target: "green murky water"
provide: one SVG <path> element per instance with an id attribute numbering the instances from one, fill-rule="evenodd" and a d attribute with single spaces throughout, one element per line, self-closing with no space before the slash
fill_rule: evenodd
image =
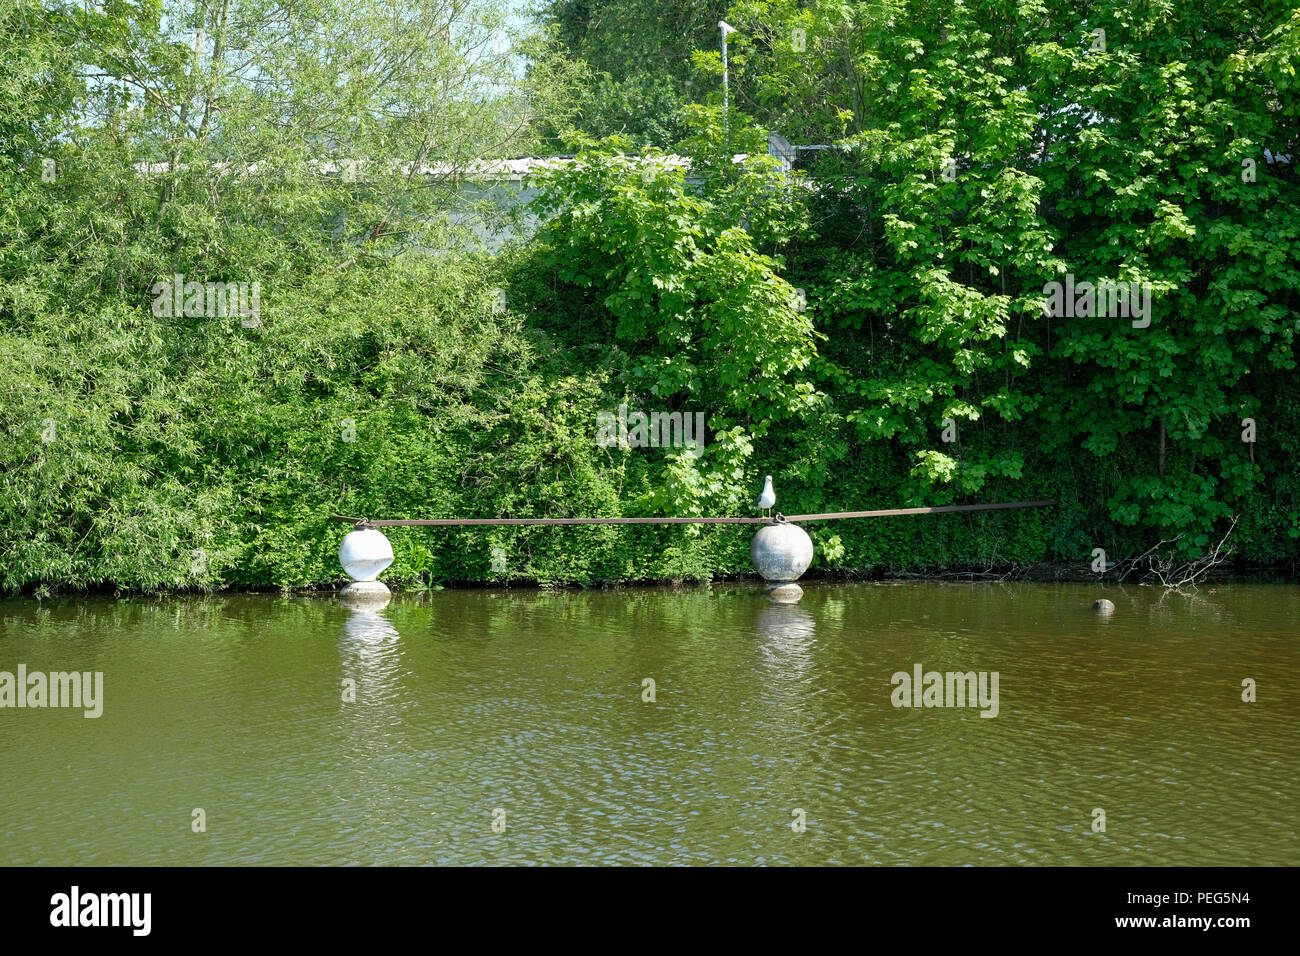
<path id="1" fill-rule="evenodd" d="M 1119 609 L 1109 622 L 1093 617 L 1094 586 L 1030 584 L 811 584 L 798 606 L 772 604 L 751 586 L 597 592 L 445 591 L 398 599 L 378 613 L 349 612 L 326 597 L 0 602 L 0 670 L 103 672 L 102 717 L 67 709 L 0 708 L 0 864 L 598 864 L 1300 864 L 1296 807 L 1300 586 L 1230 584 L 1179 597 L 1141 588 L 1106 590 Z M 892 676 L 922 670 L 998 673 L 998 716 L 984 719 L 979 707 L 894 707 Z M 1241 700 L 1247 677 L 1258 684 L 1254 704 Z M 1094 832 L 1095 809 L 1105 810 L 1105 832 Z M 206 832 L 194 832 L 196 807 L 202 809 Z"/>

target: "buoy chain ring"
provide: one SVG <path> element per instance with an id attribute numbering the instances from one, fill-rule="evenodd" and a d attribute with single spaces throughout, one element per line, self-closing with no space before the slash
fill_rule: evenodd
<path id="1" fill-rule="evenodd" d="M 365 530 L 371 528 L 372 526 L 367 518 L 361 518 L 354 526 L 354 530 Z"/>
<path id="2" fill-rule="evenodd" d="M 773 517 L 773 522 L 779 524 L 783 523 L 787 523 L 788 520 L 782 513 L 778 512 Z"/>

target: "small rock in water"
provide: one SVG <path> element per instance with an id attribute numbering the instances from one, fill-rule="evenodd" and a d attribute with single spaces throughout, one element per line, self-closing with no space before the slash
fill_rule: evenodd
<path id="1" fill-rule="evenodd" d="M 803 590 L 799 585 L 792 582 L 784 582 L 768 585 L 765 589 L 767 597 L 771 600 L 778 603 L 796 603 L 803 595 Z"/>
<path id="2" fill-rule="evenodd" d="M 344 606 L 355 609 L 379 609 L 388 603 L 391 597 L 390 589 L 381 581 L 353 581 L 344 587 L 338 594 L 339 602 Z"/>
<path id="3" fill-rule="evenodd" d="M 1114 612 L 1115 606 L 1109 599 L 1099 599 L 1093 603 L 1093 610 L 1099 614 L 1108 615 Z"/>

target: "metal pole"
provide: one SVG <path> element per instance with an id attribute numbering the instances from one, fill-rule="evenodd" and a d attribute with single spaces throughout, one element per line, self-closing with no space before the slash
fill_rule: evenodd
<path id="1" fill-rule="evenodd" d="M 334 514 L 330 520 L 352 523 L 357 529 L 384 526 L 480 526 L 529 525 L 692 524 L 779 524 L 796 521 L 815 521 L 892 516 L 1050 507 L 1058 504 L 1054 499 L 1017 502 L 875 510 L 765 517 L 699 517 L 537 518 L 506 518 L 386 519 L 374 520 Z"/>
<path id="2" fill-rule="evenodd" d="M 724 133 L 724 141 L 729 141 L 728 109 L 729 105 L 729 76 L 728 65 L 727 36 L 729 32 L 733 32 L 734 28 L 721 19 L 718 23 L 721 33 L 723 73 L 724 102 L 723 107 Z"/>

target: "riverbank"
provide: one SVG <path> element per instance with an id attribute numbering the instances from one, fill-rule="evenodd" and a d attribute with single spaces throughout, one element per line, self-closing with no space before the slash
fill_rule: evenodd
<path id="1" fill-rule="evenodd" d="M 800 584 L 828 585 L 881 582 L 1005 582 L 1094 584 L 1102 586 L 1143 585 L 1161 586 L 1158 580 L 1145 579 L 1142 570 L 1111 570 L 1099 575 L 1083 564 L 1062 562 L 1042 562 L 1031 565 L 992 569 L 980 567 L 915 570 L 901 569 L 885 571 L 811 570 L 799 579 Z M 391 584 L 394 594 L 413 594 L 441 590 L 597 591 L 614 590 L 637 590 L 677 587 L 692 588 L 718 584 L 763 584 L 762 579 L 752 572 L 716 575 L 706 580 L 680 578 L 574 582 L 542 582 L 524 579 L 453 580 L 432 582 L 408 582 Z M 165 595 L 180 597 L 198 595 L 280 594 L 315 596 L 334 594 L 347 584 L 346 578 L 300 586 L 140 589 L 103 585 L 90 588 L 36 587 L 1 596 L 0 600 Z M 1200 584 L 1252 583 L 1257 584 L 1300 584 L 1300 568 L 1292 562 L 1268 567 L 1225 564 L 1211 569 Z"/>

